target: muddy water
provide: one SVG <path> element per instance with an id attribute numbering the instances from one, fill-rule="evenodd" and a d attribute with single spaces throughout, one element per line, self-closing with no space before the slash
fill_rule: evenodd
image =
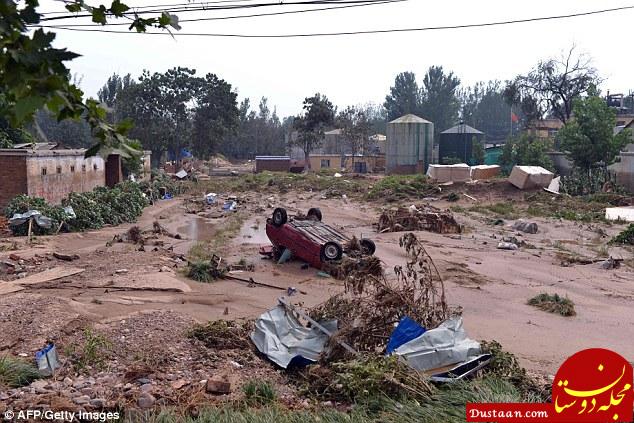
<path id="1" fill-rule="evenodd" d="M 217 231 L 217 223 L 212 223 L 206 219 L 201 217 L 195 217 L 189 221 L 189 223 L 178 228 L 178 233 L 182 234 L 189 239 L 200 241 L 208 241 L 213 239 Z"/>
<path id="2" fill-rule="evenodd" d="M 244 223 L 236 239 L 239 243 L 248 244 L 271 244 L 265 232 L 265 219 L 260 216 L 256 216 L 249 219 Z"/>

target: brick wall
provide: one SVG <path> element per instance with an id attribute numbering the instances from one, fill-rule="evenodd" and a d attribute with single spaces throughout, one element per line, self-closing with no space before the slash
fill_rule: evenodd
<path id="1" fill-rule="evenodd" d="M 16 196 L 20 194 L 27 194 L 26 160 L 25 156 L 8 155 L 6 156 L 0 156 L 0 213 L 2 213 L 2 209 Z"/>
<path id="2" fill-rule="evenodd" d="M 63 154 L 57 153 L 53 155 L 36 155 L 28 156 L 26 162 L 26 170 L 28 186 L 28 194 L 32 196 L 43 197 L 50 203 L 57 204 L 71 192 L 83 192 L 92 191 L 96 186 L 105 186 L 105 161 L 100 157 L 92 157 L 84 160 L 83 154 Z"/>

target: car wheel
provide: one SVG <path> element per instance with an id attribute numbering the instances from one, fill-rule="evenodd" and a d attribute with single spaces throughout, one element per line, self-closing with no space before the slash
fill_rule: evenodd
<path id="1" fill-rule="evenodd" d="M 376 250 L 376 248 L 375 244 L 372 240 L 363 238 L 365 239 L 360 239 L 360 244 L 362 253 L 366 255 L 373 255 Z"/>
<path id="2" fill-rule="evenodd" d="M 286 210 L 283 208 L 276 208 L 273 213 L 272 218 L 273 224 L 278 227 L 281 226 L 287 222 L 288 218 Z"/>
<path id="3" fill-rule="evenodd" d="M 316 221 L 321 221 L 322 219 L 322 214 L 320 209 L 318 208 L 311 208 L 308 210 L 307 217 L 310 219 Z"/>
<path id="4" fill-rule="evenodd" d="M 343 250 L 340 244 L 331 241 L 326 243 L 322 246 L 322 261 L 329 261 L 340 260 L 343 255 Z"/>

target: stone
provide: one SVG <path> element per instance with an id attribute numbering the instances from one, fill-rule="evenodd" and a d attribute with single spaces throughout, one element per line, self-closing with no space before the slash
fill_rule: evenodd
<path id="1" fill-rule="evenodd" d="M 231 393 L 231 383 L 223 378 L 214 377 L 206 381 L 206 392 L 214 394 L 227 394 Z"/>
<path id="2" fill-rule="evenodd" d="M 141 392 L 146 393 L 151 393 L 152 389 L 153 389 L 153 385 L 150 383 L 145 384 L 141 385 L 140 390 Z"/>
<path id="3" fill-rule="evenodd" d="M 77 397 L 73 398 L 73 402 L 78 405 L 84 405 L 89 403 L 90 399 L 90 397 L 86 395 L 84 395 Z"/>
<path id="4" fill-rule="evenodd" d="M 533 222 L 530 222 L 522 220 L 518 220 L 512 225 L 513 229 L 527 233 L 534 234 L 538 233 L 538 227 L 537 223 Z"/>
<path id="5" fill-rule="evenodd" d="M 106 403 L 105 399 L 101 398 L 96 398 L 91 400 L 90 399 L 89 403 L 91 407 L 101 409 L 105 407 Z"/>
<path id="6" fill-rule="evenodd" d="M 46 380 L 40 379 L 33 382 L 32 382 L 30 386 L 36 389 L 43 389 L 47 387 L 48 386 L 48 382 Z"/>
<path id="7" fill-rule="evenodd" d="M 140 408 L 146 408 L 144 409 L 150 408 L 153 406 L 156 401 L 155 397 L 149 393 L 145 393 L 138 397 L 137 404 Z"/>
<path id="8" fill-rule="evenodd" d="M 176 390 L 180 389 L 185 386 L 189 384 L 189 382 L 183 379 L 182 379 L 171 382 L 170 385 L 171 387 Z"/>
<path id="9" fill-rule="evenodd" d="M 146 378 L 138 378 L 137 381 L 138 383 L 144 385 L 142 384 L 147 384 L 151 382 L 150 379 Z"/>

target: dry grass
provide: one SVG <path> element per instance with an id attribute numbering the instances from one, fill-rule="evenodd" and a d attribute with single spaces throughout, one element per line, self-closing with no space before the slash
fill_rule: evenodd
<path id="1" fill-rule="evenodd" d="M 574 303 L 566 297 L 562 297 L 557 294 L 552 294 L 542 293 L 528 300 L 527 304 L 531 305 L 548 312 L 562 315 L 563 316 L 573 316 L 577 314 L 574 308 Z"/>

